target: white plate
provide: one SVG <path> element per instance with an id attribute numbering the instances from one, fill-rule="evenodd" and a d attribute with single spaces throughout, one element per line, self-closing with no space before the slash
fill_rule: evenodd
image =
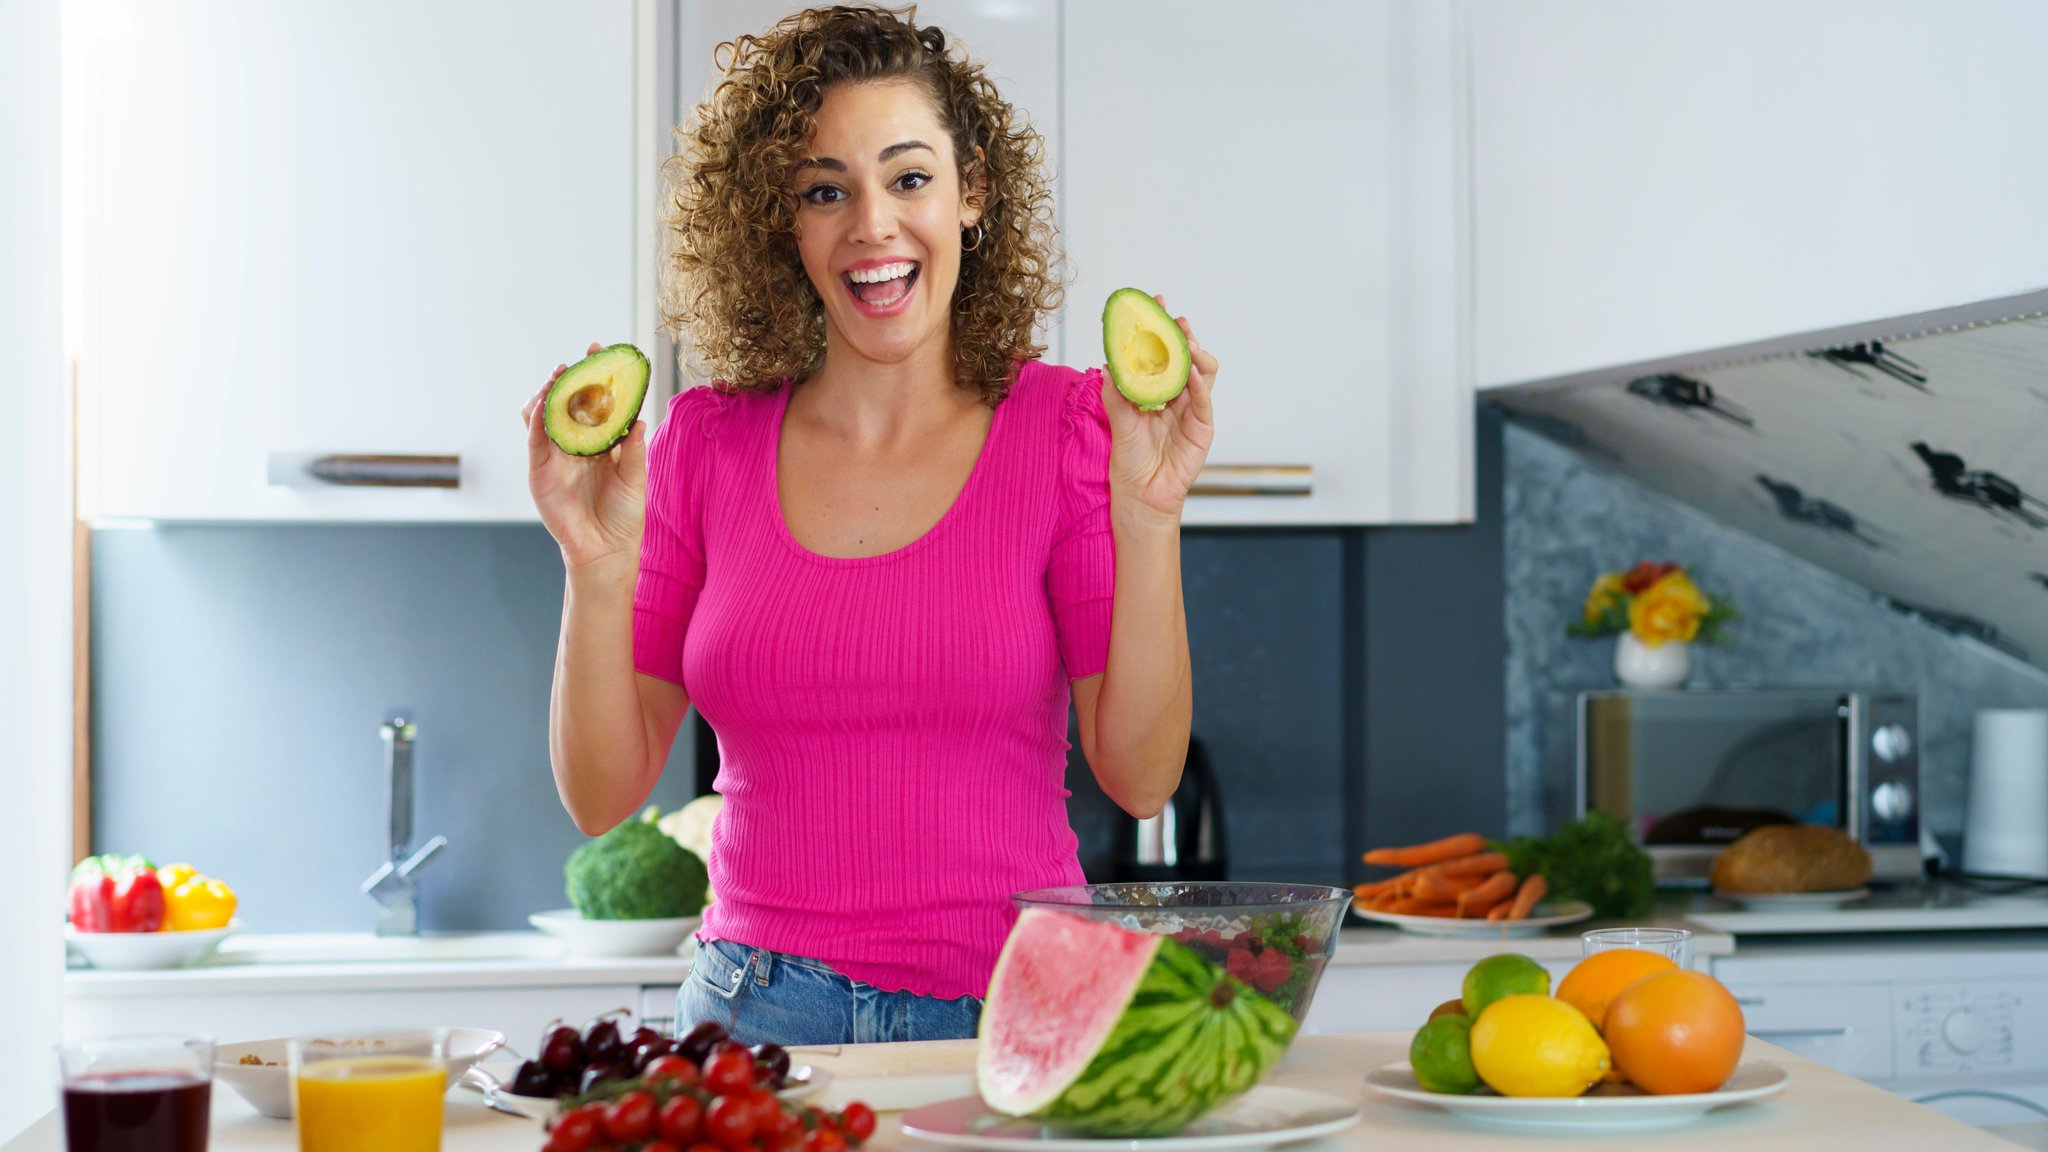
<path id="1" fill-rule="evenodd" d="M 585 920 L 576 909 L 561 909 L 529 915 L 528 922 L 539 930 L 564 941 L 573 955 L 593 957 L 652 956 L 673 956 L 701 923 L 701 916 L 654 919 L 613 920 Z"/>
<path id="2" fill-rule="evenodd" d="M 530 1118 L 540 1120 L 550 1119 L 556 1112 L 556 1098 L 523 1096 L 512 1094 L 502 1082 L 484 1068 L 474 1068 L 461 1078 L 459 1086 L 472 1090 Z M 791 1084 L 776 1093 L 786 1101 L 799 1101 L 810 1097 L 823 1090 L 833 1077 L 829 1070 L 801 1064 L 792 1064 L 790 1071 Z"/>
<path id="3" fill-rule="evenodd" d="M 1356 903 L 1352 905 L 1353 913 L 1363 919 L 1392 925 L 1412 934 L 1441 937 L 1480 939 L 1508 939 L 1535 936 L 1552 927 L 1588 920 L 1593 914 L 1592 906 L 1582 901 L 1540 902 L 1531 917 L 1514 921 L 1491 921 L 1480 918 L 1460 918 L 1389 913 L 1365 909 Z"/>
<path id="4" fill-rule="evenodd" d="M 1782 1092 L 1789 1077 L 1780 1066 L 1757 1061 L 1742 1061 L 1724 1086 L 1714 1092 L 1656 1096 L 1626 1085 L 1605 1085 L 1584 1096 L 1572 1098 L 1513 1098 L 1496 1095 L 1485 1089 L 1465 1096 L 1427 1092 L 1418 1085 L 1408 1060 L 1383 1065 L 1366 1076 L 1367 1083 L 1383 1095 L 1440 1108 L 1470 1122 L 1492 1127 L 1547 1131 L 1638 1130 L 1682 1125 L 1717 1108 L 1768 1098 Z"/>
<path id="5" fill-rule="evenodd" d="M 1361 1118 L 1357 1103 L 1325 1094 L 1277 1086 L 1257 1086 L 1235 1102 L 1229 1103 L 1173 1136 L 1148 1138 L 1091 1138 L 992 1112 L 978 1097 L 970 1096 L 936 1103 L 907 1112 L 901 1120 L 904 1135 L 919 1140 L 959 1148 L 1041 1152 L 1212 1152 L 1229 1149 L 1258 1149 L 1325 1136 L 1352 1126 Z"/>
<path id="6" fill-rule="evenodd" d="M 231 919 L 227 926 L 215 929 L 123 933 L 119 932 L 80 932 L 68 923 L 65 927 L 65 939 L 68 949 L 78 954 L 94 968 L 106 970 L 140 970 L 180 968 L 199 962 L 212 953 L 222 941 L 239 930 L 239 919 Z"/>
<path id="7" fill-rule="evenodd" d="M 1717 888 L 1713 890 L 1715 897 L 1740 904 L 1746 908 L 1755 911 L 1796 910 L 1814 908 L 1832 908 L 1867 897 L 1870 893 L 1867 887 L 1853 889 L 1789 893 L 1757 893 L 1730 891 Z"/>
<path id="8" fill-rule="evenodd" d="M 286 1120 L 293 1115 L 285 1038 L 216 1046 L 214 1078 L 227 1083 L 262 1115 Z M 449 1085 L 455 1085 L 471 1067 L 503 1047 L 505 1038 L 501 1032 L 474 1028 L 450 1028 L 446 1061 Z M 246 1056 L 253 1056 L 262 1063 L 241 1063 Z"/>

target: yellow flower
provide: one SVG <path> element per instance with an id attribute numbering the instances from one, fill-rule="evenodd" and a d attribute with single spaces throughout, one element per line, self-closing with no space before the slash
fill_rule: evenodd
<path id="1" fill-rule="evenodd" d="M 1657 647 L 1668 641 L 1691 641 L 1697 634 L 1701 619 L 1710 608 L 1710 603 L 1683 571 L 1675 571 L 1666 575 L 1634 598 L 1629 608 L 1630 630 L 1648 647 Z"/>
<path id="2" fill-rule="evenodd" d="M 1626 600 L 1622 574 L 1618 572 L 1602 573 L 1596 578 L 1585 600 L 1583 614 L 1584 622 L 1590 625 L 1598 623 L 1610 608 L 1618 606 Z"/>

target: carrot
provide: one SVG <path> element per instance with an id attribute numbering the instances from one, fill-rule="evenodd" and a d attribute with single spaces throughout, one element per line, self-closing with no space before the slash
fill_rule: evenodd
<path id="1" fill-rule="evenodd" d="M 1417 845 L 1373 849 L 1364 855 L 1364 863 L 1408 867 L 1431 864 L 1481 852 L 1486 848 L 1484 838 L 1475 833 L 1464 833 Z"/>
<path id="2" fill-rule="evenodd" d="M 1369 898 L 1382 892 L 1393 891 L 1404 887 L 1413 881 L 1420 869 L 1410 869 L 1394 876 L 1378 881 L 1361 884 L 1354 888 L 1354 892 L 1361 897 Z"/>
<path id="3" fill-rule="evenodd" d="M 1380 910 L 1390 914 L 1410 915 L 1451 916 L 1454 911 L 1454 905 L 1447 901 L 1408 898 L 1393 901 Z"/>
<path id="4" fill-rule="evenodd" d="M 1448 901 L 1457 899 L 1463 893 L 1480 885 L 1485 878 L 1474 876 L 1447 876 L 1441 873 L 1426 874 L 1417 881 L 1416 887 L 1418 896 Z"/>
<path id="5" fill-rule="evenodd" d="M 1485 878 L 1483 882 L 1461 894 L 1457 898 L 1461 915 L 1466 914 L 1464 910 L 1482 905 L 1489 908 L 1515 892 L 1516 878 L 1512 872 L 1502 869 Z"/>
<path id="6" fill-rule="evenodd" d="M 1485 917 L 1490 921 L 1505 921 L 1508 913 L 1511 909 L 1511 902 L 1504 901 L 1489 909 Z"/>
<path id="7" fill-rule="evenodd" d="M 1506 854 L 1497 852 L 1482 852 L 1453 859 L 1431 866 L 1439 875 L 1451 877 L 1466 876 L 1484 876 L 1506 868 L 1509 862 Z"/>
<path id="8" fill-rule="evenodd" d="M 1524 879 L 1507 914 L 1506 919 L 1515 920 L 1527 918 L 1538 902 L 1547 891 L 1547 882 L 1542 875 L 1533 873 Z"/>

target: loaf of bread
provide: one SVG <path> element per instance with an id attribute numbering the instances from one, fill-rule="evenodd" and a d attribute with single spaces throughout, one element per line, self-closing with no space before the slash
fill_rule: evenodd
<path id="1" fill-rule="evenodd" d="M 1813 825 L 1777 825 L 1756 828 L 1723 850 L 1712 865 L 1711 884 L 1718 890 L 1752 893 L 1790 893 L 1846 890 L 1862 886 L 1871 875 L 1872 862 L 1866 849 L 1837 828 Z"/>

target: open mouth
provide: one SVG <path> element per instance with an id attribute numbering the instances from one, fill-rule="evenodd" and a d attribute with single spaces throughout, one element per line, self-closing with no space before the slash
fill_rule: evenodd
<path id="1" fill-rule="evenodd" d="M 843 273 L 841 278 L 848 291 L 864 313 L 883 315 L 899 310 L 909 299 L 921 272 L 921 265 L 913 261 L 898 262 Z"/>

